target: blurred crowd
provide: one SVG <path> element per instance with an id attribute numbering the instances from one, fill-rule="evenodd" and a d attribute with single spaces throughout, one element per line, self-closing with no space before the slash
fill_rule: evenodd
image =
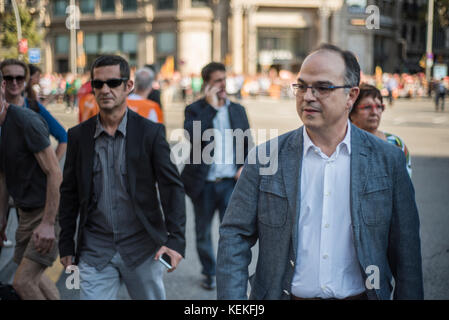
<path id="1" fill-rule="evenodd" d="M 270 97 L 276 99 L 293 99 L 294 95 L 291 89 L 291 84 L 296 82 L 296 74 L 286 70 L 277 70 L 273 68 L 267 73 L 252 76 L 233 73 L 229 73 L 226 80 L 226 92 L 237 99 L 252 97 Z M 391 105 L 398 98 L 420 98 L 433 96 L 437 85 L 441 82 L 449 90 L 449 77 L 433 80 L 429 85 L 424 73 L 412 74 L 397 74 L 381 73 L 383 74 L 370 75 L 362 74 L 362 82 L 372 85 L 379 89 L 384 97 L 388 98 Z M 76 76 L 70 73 L 62 74 L 42 74 L 39 84 L 39 88 L 35 88 L 39 93 L 40 100 L 46 104 L 52 102 L 65 103 L 69 112 L 78 106 L 77 95 L 82 85 L 88 81 L 90 77 L 88 73 Z M 203 84 L 201 75 L 197 74 L 182 75 L 176 70 L 170 78 L 164 77 L 159 74 L 153 84 L 153 88 L 161 91 L 161 104 L 167 106 L 174 102 L 190 103 L 199 97 L 202 93 Z"/>

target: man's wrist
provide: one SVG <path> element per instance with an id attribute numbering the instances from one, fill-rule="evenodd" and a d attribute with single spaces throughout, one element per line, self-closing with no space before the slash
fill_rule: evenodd
<path id="1" fill-rule="evenodd" d="M 46 218 L 44 217 L 41 222 L 41 224 L 45 224 L 54 226 L 56 222 L 56 219 L 52 218 L 54 219 L 50 218 Z"/>

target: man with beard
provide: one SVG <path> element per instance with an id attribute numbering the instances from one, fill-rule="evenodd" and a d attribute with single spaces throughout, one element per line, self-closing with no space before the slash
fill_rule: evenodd
<path id="1" fill-rule="evenodd" d="M 215 289 L 215 268 L 216 262 L 211 237 L 211 223 L 216 209 L 218 209 L 220 221 L 222 220 L 236 182 L 240 175 L 244 160 L 252 143 L 251 135 L 249 133 L 249 123 L 244 107 L 229 100 L 226 93 L 226 70 L 224 64 L 212 62 L 203 68 L 201 73 L 203 82 L 205 97 L 198 100 L 186 107 L 184 127 L 188 134 L 188 138 L 192 146 L 189 161 L 186 165 L 181 175 L 187 195 L 192 199 L 195 215 L 196 241 L 198 254 L 202 265 L 202 272 L 204 278 L 200 285 L 207 290 Z M 243 134 L 236 137 L 225 138 L 231 133 L 240 128 Z M 212 154 L 203 155 L 203 150 L 213 142 Z M 207 137 L 211 130 L 214 130 L 211 138 Z M 195 136 L 199 140 L 194 142 Z M 211 159 L 204 159 L 205 155 Z"/>

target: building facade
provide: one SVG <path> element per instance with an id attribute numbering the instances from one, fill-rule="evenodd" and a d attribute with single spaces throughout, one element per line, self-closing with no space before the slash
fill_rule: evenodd
<path id="1" fill-rule="evenodd" d="M 419 62 L 425 52 L 427 0 L 213 0 L 74 0 L 79 12 L 69 11 L 70 0 L 32 0 L 39 16 L 39 25 L 47 30 L 43 45 L 43 69 L 50 72 L 69 72 L 71 59 L 70 32 L 67 26 L 70 15 L 76 14 L 79 19 L 79 27 L 77 31 L 78 55 L 84 53 L 86 57 L 77 63 L 87 69 L 97 55 L 108 53 L 124 54 L 133 66 L 141 67 L 145 64 L 154 64 L 160 68 L 168 57 L 173 57 L 175 68 L 183 74 L 198 74 L 203 66 L 212 60 L 225 62 L 231 72 L 253 74 L 265 71 L 272 67 L 297 72 L 307 53 L 321 43 L 329 42 L 352 51 L 357 55 L 363 72 L 373 74 L 377 65 L 387 72 L 421 72 Z M 439 62 L 448 62 L 449 52 L 449 30 L 442 28 L 434 32 L 434 50 Z M 0 10 L 9 4 L 11 0 L 0 0 Z"/>

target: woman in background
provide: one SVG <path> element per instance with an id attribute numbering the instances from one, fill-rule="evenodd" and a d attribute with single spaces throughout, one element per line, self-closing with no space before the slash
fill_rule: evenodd
<path id="1" fill-rule="evenodd" d="M 410 177 L 412 173 L 411 164 L 411 160 L 409 152 L 403 140 L 399 137 L 393 134 L 384 132 L 378 129 L 384 109 L 383 98 L 379 90 L 374 86 L 367 84 L 360 84 L 360 92 L 358 97 L 354 104 L 354 106 L 350 113 L 349 117 L 352 123 L 358 127 L 400 148 L 404 152 L 406 159 L 406 167 Z"/>

